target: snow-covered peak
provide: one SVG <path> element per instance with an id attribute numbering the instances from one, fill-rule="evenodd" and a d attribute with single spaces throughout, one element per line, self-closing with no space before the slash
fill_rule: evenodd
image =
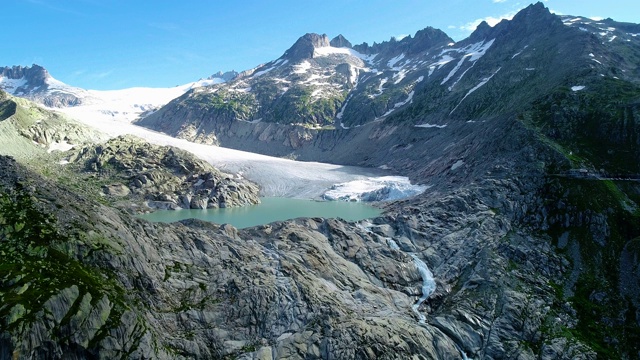
<path id="1" fill-rule="evenodd" d="M 16 95 L 23 91 L 19 90 L 24 87 L 27 83 L 26 78 L 12 79 L 2 76 L 0 76 L 0 89 L 1 89 L 11 94 Z"/>
<path id="2" fill-rule="evenodd" d="M 220 84 L 239 75 L 235 72 L 217 73 L 208 78 L 169 88 L 159 88 L 139 87 L 117 90 L 102 91 L 98 90 L 87 90 L 69 85 L 52 77 L 42 66 L 34 65 L 30 67 L 17 66 L 0 68 L 0 88 L 13 95 L 27 98 L 51 108 L 57 108 L 68 113 L 91 113 L 109 116 L 120 121 L 131 122 L 144 115 L 158 108 L 192 89 Z"/>
<path id="3" fill-rule="evenodd" d="M 178 86 L 169 88 L 160 88 L 138 87 L 116 90 L 109 90 L 105 91 L 95 90 L 86 90 L 87 100 L 80 106 L 63 108 L 62 111 L 68 113 L 78 115 L 78 114 L 91 113 L 106 115 L 117 121 L 126 122 L 132 122 L 143 116 L 147 115 L 190 90 L 224 83 L 226 79 L 216 77 L 204 79 Z"/>

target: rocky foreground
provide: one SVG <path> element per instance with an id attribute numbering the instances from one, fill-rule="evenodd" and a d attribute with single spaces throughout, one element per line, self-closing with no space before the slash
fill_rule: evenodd
<path id="1" fill-rule="evenodd" d="M 426 195 L 389 209 L 386 216 L 359 224 L 323 219 L 302 219 L 242 230 L 193 220 L 175 224 L 154 224 L 133 218 L 125 213 L 81 197 L 29 171 L 11 159 L 0 157 L 2 174 L 0 206 L 2 266 L 0 358 L 92 358 L 240 358 L 244 359 L 349 358 L 460 358 L 463 352 L 473 358 L 595 358 L 595 351 L 571 333 L 577 330 L 575 307 L 559 292 L 567 274 L 579 266 L 557 253 L 547 237 L 530 231 L 529 225 L 547 221 L 531 214 L 544 214 L 544 199 L 536 196 L 545 178 L 533 174 L 527 179 L 496 180 L 459 189 L 445 196 Z M 410 308 L 421 294 L 422 279 L 409 253 L 415 253 L 431 266 L 437 282 L 436 292 L 418 309 L 428 320 L 423 324 Z M 399 251 L 389 247 L 391 239 L 399 245 Z"/>

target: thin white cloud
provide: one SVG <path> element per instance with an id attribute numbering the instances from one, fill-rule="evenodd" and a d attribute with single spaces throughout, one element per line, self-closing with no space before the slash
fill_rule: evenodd
<path id="1" fill-rule="evenodd" d="M 102 79 L 110 76 L 113 72 L 114 71 L 110 70 L 108 71 L 102 72 L 93 74 L 93 77 L 97 79 Z"/>
<path id="2" fill-rule="evenodd" d="M 407 34 L 401 34 L 399 35 L 393 36 L 393 39 L 394 37 L 396 41 L 399 41 L 403 39 L 409 35 Z"/>
<path id="3" fill-rule="evenodd" d="M 458 28 L 468 32 L 472 32 L 476 29 L 478 25 L 484 21 L 486 21 L 490 26 L 494 26 L 504 19 L 510 20 L 522 9 L 518 9 L 496 17 L 490 16 L 483 18 L 477 19 L 461 26 Z"/>
<path id="4" fill-rule="evenodd" d="M 113 72 L 113 70 L 94 72 L 89 72 L 85 70 L 81 69 L 81 70 L 74 71 L 71 75 L 75 77 L 79 77 L 85 79 L 93 81 L 108 78 Z"/>
<path id="5" fill-rule="evenodd" d="M 29 3 L 35 6 L 39 6 L 44 8 L 58 12 L 65 13 L 78 16 L 86 16 L 85 14 L 77 11 L 71 8 L 58 6 L 58 4 L 54 2 L 50 1 L 38 0 L 25 0 Z"/>
<path id="6" fill-rule="evenodd" d="M 172 31 L 181 30 L 180 26 L 174 23 L 168 22 L 151 22 L 147 24 L 150 27 L 157 29 L 171 32 Z"/>
<path id="7" fill-rule="evenodd" d="M 503 3 L 507 1 L 508 0 L 492 0 L 493 3 Z"/>

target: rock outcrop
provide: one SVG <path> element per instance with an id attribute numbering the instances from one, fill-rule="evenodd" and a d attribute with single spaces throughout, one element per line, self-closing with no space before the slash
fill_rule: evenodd
<path id="1" fill-rule="evenodd" d="M 102 192 L 115 198 L 124 198 L 123 201 L 130 204 L 136 201 L 144 201 L 147 207 L 153 209 L 201 209 L 235 207 L 260 203 L 258 196 L 259 190 L 255 184 L 236 176 L 223 173 L 188 152 L 176 148 L 153 145 L 131 136 L 122 136 L 111 140 L 103 144 L 90 146 L 77 150 L 67 158 L 72 163 L 77 163 L 79 167 L 89 174 L 109 183 L 102 186 Z"/>
<path id="2" fill-rule="evenodd" d="M 330 46 L 339 48 L 342 47 L 348 48 L 352 48 L 352 44 L 341 34 L 339 34 L 339 35 L 330 40 Z"/>
<path id="3" fill-rule="evenodd" d="M 301 37 L 286 51 L 282 57 L 294 63 L 298 63 L 302 60 L 312 58 L 316 48 L 330 46 L 330 41 L 326 34 L 321 35 L 313 33 L 308 33 Z"/>

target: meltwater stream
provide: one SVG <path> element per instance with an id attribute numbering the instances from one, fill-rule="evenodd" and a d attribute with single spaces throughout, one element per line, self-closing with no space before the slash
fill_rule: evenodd
<path id="1" fill-rule="evenodd" d="M 429 269 L 427 265 L 413 253 L 409 253 L 413 260 L 415 265 L 419 272 L 423 280 L 422 289 L 422 295 L 418 301 L 412 306 L 412 309 L 419 319 L 419 323 L 426 323 L 426 316 L 419 312 L 419 308 L 422 303 L 435 291 L 436 285 L 435 280 L 432 273 Z M 396 250 L 400 250 L 400 249 L 396 242 L 392 238 L 387 238 L 387 240 L 389 247 Z"/>
<path id="2" fill-rule="evenodd" d="M 426 316 L 419 312 L 419 307 L 435 290 L 436 286 L 433 274 L 429 269 L 427 265 L 413 253 L 408 254 L 413 258 L 415 266 L 416 266 L 423 280 L 422 291 L 422 296 L 412 307 L 412 309 L 419 319 L 420 323 L 426 323 Z M 461 346 L 454 341 L 454 345 L 461 355 L 462 360 L 470 360 L 462 349 Z M 390 248 L 401 251 L 396 242 L 390 238 L 386 238 L 387 241 Z"/>

